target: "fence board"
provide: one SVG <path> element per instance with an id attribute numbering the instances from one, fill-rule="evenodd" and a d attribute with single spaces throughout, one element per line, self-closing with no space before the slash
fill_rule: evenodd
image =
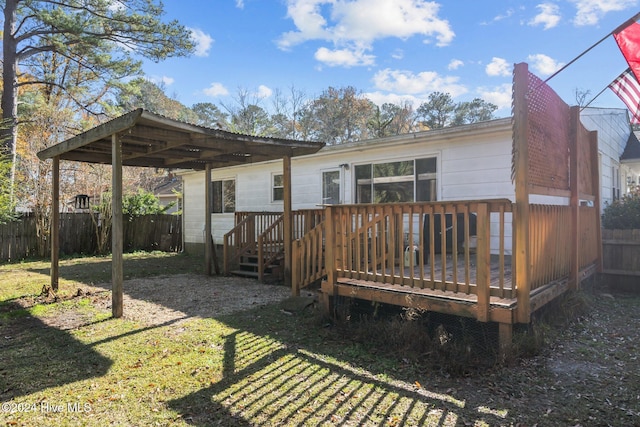
<path id="1" fill-rule="evenodd" d="M 169 252 L 178 252 L 182 250 L 182 237 L 181 216 L 173 215 L 157 214 L 159 215 L 145 215 L 129 219 L 125 221 L 123 233 L 125 238 L 124 251 L 130 251 L 141 250 L 145 251 L 158 250 Z M 11 262 L 38 256 L 38 241 L 35 215 L 30 213 L 22 216 L 17 220 L 6 224 L 0 224 L 0 262 Z M 97 253 L 97 242 L 95 225 L 89 213 L 65 213 L 60 215 L 60 255 L 69 255 L 78 254 L 89 255 Z M 51 252 L 48 237 L 45 241 L 44 255 L 48 256 Z"/>
<path id="2" fill-rule="evenodd" d="M 602 232 L 603 256 L 603 272 L 607 274 L 635 276 L 640 275 L 640 229 L 632 230 L 614 230 L 604 229 Z"/>

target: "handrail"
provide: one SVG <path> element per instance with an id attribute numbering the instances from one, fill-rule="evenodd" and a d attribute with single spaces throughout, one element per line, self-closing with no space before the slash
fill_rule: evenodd
<path id="1" fill-rule="evenodd" d="M 260 281 L 263 281 L 266 267 L 278 258 L 283 253 L 284 249 L 283 242 L 284 244 L 284 215 L 280 215 L 276 221 L 269 226 L 265 231 L 258 236 L 257 248 L 258 252 L 258 277 Z"/>
<path id="2" fill-rule="evenodd" d="M 255 249 L 255 240 L 249 240 L 248 237 L 255 235 L 255 220 L 256 214 L 249 214 L 228 232 L 224 236 L 224 253 L 223 257 L 224 269 L 224 274 L 229 274 L 231 269 L 231 263 L 239 260 L 242 255 L 250 253 L 252 249 Z"/>
<path id="3" fill-rule="evenodd" d="M 323 220 L 303 236 L 299 239 L 295 240 L 292 246 L 292 280 L 293 294 L 297 295 L 299 290 L 324 277 L 326 273 L 324 250 L 324 241 L 326 230 L 326 220 Z"/>

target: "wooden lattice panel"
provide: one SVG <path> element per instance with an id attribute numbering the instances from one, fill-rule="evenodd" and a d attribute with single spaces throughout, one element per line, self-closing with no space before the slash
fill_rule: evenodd
<path id="1" fill-rule="evenodd" d="M 571 131 L 570 126 L 570 108 L 552 89 L 536 76 L 529 73 L 527 93 L 528 122 L 527 135 L 529 160 L 528 177 L 530 186 L 562 190 L 569 190 L 569 152 Z"/>

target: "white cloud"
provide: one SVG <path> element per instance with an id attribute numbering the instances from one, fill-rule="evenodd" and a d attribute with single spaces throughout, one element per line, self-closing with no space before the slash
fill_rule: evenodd
<path id="1" fill-rule="evenodd" d="M 244 1 L 242 0 L 236 0 L 236 7 L 240 9 L 244 9 Z"/>
<path id="2" fill-rule="evenodd" d="M 575 25 L 579 26 L 590 25 L 596 25 L 605 14 L 609 12 L 622 11 L 628 8 L 636 6 L 638 0 L 569 0 L 576 5 L 576 15 L 573 21 Z"/>
<path id="3" fill-rule="evenodd" d="M 404 51 L 401 49 L 396 49 L 391 55 L 393 59 L 395 59 L 399 60 L 404 58 Z"/>
<path id="4" fill-rule="evenodd" d="M 175 80 L 174 78 L 166 76 L 149 76 L 148 80 L 158 85 L 169 86 L 173 84 Z"/>
<path id="5" fill-rule="evenodd" d="M 203 92 L 205 95 L 213 97 L 230 95 L 228 89 L 221 83 L 215 82 L 211 84 L 209 88 L 204 89 Z"/>
<path id="6" fill-rule="evenodd" d="M 381 106 L 385 103 L 390 103 L 398 105 L 402 105 L 407 102 L 416 108 L 422 103 L 427 101 L 427 96 L 421 97 L 410 95 L 401 95 L 394 93 L 385 93 L 378 91 L 373 92 L 363 93 L 364 96 L 375 104 Z"/>
<path id="7" fill-rule="evenodd" d="M 540 13 L 535 16 L 528 24 L 532 26 L 543 25 L 545 30 L 555 27 L 559 22 L 561 18 L 558 5 L 551 3 L 543 3 L 536 6 L 536 8 L 540 10 Z"/>
<path id="8" fill-rule="evenodd" d="M 510 76 L 512 73 L 512 65 L 508 63 L 505 59 L 497 57 L 493 57 L 491 62 L 485 67 L 485 71 L 487 75 L 492 76 Z"/>
<path id="9" fill-rule="evenodd" d="M 464 65 L 464 61 L 458 59 L 454 59 L 450 61 L 447 68 L 450 70 L 455 70 L 459 68 Z"/>
<path id="10" fill-rule="evenodd" d="M 499 110 L 511 109 L 512 97 L 512 86 L 510 83 L 506 83 L 499 86 L 492 88 L 486 88 L 482 87 L 477 90 L 480 96 L 480 98 L 497 106 Z"/>
<path id="11" fill-rule="evenodd" d="M 404 39 L 416 36 L 423 36 L 425 43 L 434 43 L 439 46 L 448 45 L 455 37 L 448 21 L 438 17 L 440 4 L 434 2 L 421 0 L 357 0 L 345 1 L 323 0 L 288 0 L 288 17 L 292 19 L 297 30 L 283 33 L 278 41 L 279 48 L 286 50 L 310 40 L 320 40 L 333 43 L 333 49 L 325 48 L 320 54 L 316 53 L 316 57 L 326 55 L 331 62 L 338 53 L 343 55 L 349 51 L 361 59 L 354 61 L 336 60 L 334 66 L 343 62 L 348 65 L 369 65 L 373 60 L 373 56 L 363 54 L 372 50 L 374 41 L 390 37 Z"/>
<path id="12" fill-rule="evenodd" d="M 481 25 L 487 25 L 492 24 L 492 23 L 501 21 L 510 17 L 515 13 L 514 9 L 509 9 L 503 14 L 501 14 L 496 16 L 489 22 L 482 22 Z"/>
<path id="13" fill-rule="evenodd" d="M 463 85 L 458 83 L 459 78 L 452 76 L 441 76 L 435 72 L 427 71 L 414 74 L 409 71 L 385 69 L 376 73 L 373 78 L 373 82 L 377 88 L 385 91 L 403 93 L 414 95 L 427 94 L 436 91 L 448 93 L 453 97 L 458 96 L 467 92 L 467 88 Z"/>
<path id="14" fill-rule="evenodd" d="M 273 92 L 270 88 L 264 85 L 260 85 L 257 91 L 256 96 L 261 99 L 267 98 L 271 96 Z"/>
<path id="15" fill-rule="evenodd" d="M 364 51 L 360 51 L 347 49 L 341 49 L 331 50 L 325 47 L 320 47 L 314 55 L 315 59 L 329 66 L 341 66 L 348 67 L 364 65 L 373 65 L 375 56 L 365 54 Z"/>
<path id="16" fill-rule="evenodd" d="M 204 57 L 208 56 L 210 48 L 214 40 L 211 36 L 205 33 L 199 29 L 190 28 L 191 38 L 195 45 L 195 55 L 199 57 Z"/>
<path id="17" fill-rule="evenodd" d="M 565 64 L 558 62 L 549 56 L 542 54 L 534 54 L 528 56 L 527 60 L 535 71 L 541 75 L 549 75 L 553 73 L 563 66 Z"/>

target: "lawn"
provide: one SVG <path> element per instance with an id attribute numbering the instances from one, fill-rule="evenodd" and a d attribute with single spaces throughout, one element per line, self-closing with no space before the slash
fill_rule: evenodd
<path id="1" fill-rule="evenodd" d="M 0 266 L 0 419 L 4 425 L 238 426 L 325 425 L 407 426 L 412 425 L 456 426 L 513 425 L 640 425 L 640 374 L 637 347 L 640 337 L 640 297 L 597 288 L 566 300 L 562 312 L 578 313 L 572 322 L 541 323 L 534 334 L 518 338 L 524 343 L 536 341 L 530 357 L 519 356 L 505 363 L 487 363 L 488 357 L 476 357 L 470 343 L 457 341 L 455 336 L 461 328 L 479 337 L 484 329 L 430 317 L 379 313 L 375 321 L 364 315 L 347 322 L 333 323 L 321 318 L 314 308 L 291 312 L 275 301 L 266 303 L 260 294 L 287 295 L 281 287 L 220 277 L 208 278 L 192 273 L 201 271 L 201 260 L 178 254 L 125 254 L 125 319 L 110 318 L 110 262 L 108 258 L 62 259 L 60 289 L 56 300 L 38 295 L 49 280 L 47 262 L 34 261 Z M 243 298 L 236 311 L 208 311 L 201 295 L 210 295 L 212 306 L 224 307 L 229 289 Z M 160 295 L 168 285 L 182 296 L 162 299 Z M 478 363 L 460 370 L 457 353 L 466 353 L 464 360 Z M 128 305 L 145 308 L 127 316 Z M 544 345 L 533 338 L 545 335 Z M 187 306 L 190 301 L 199 306 L 197 310 Z M 566 309 L 579 304 L 580 310 Z"/>

